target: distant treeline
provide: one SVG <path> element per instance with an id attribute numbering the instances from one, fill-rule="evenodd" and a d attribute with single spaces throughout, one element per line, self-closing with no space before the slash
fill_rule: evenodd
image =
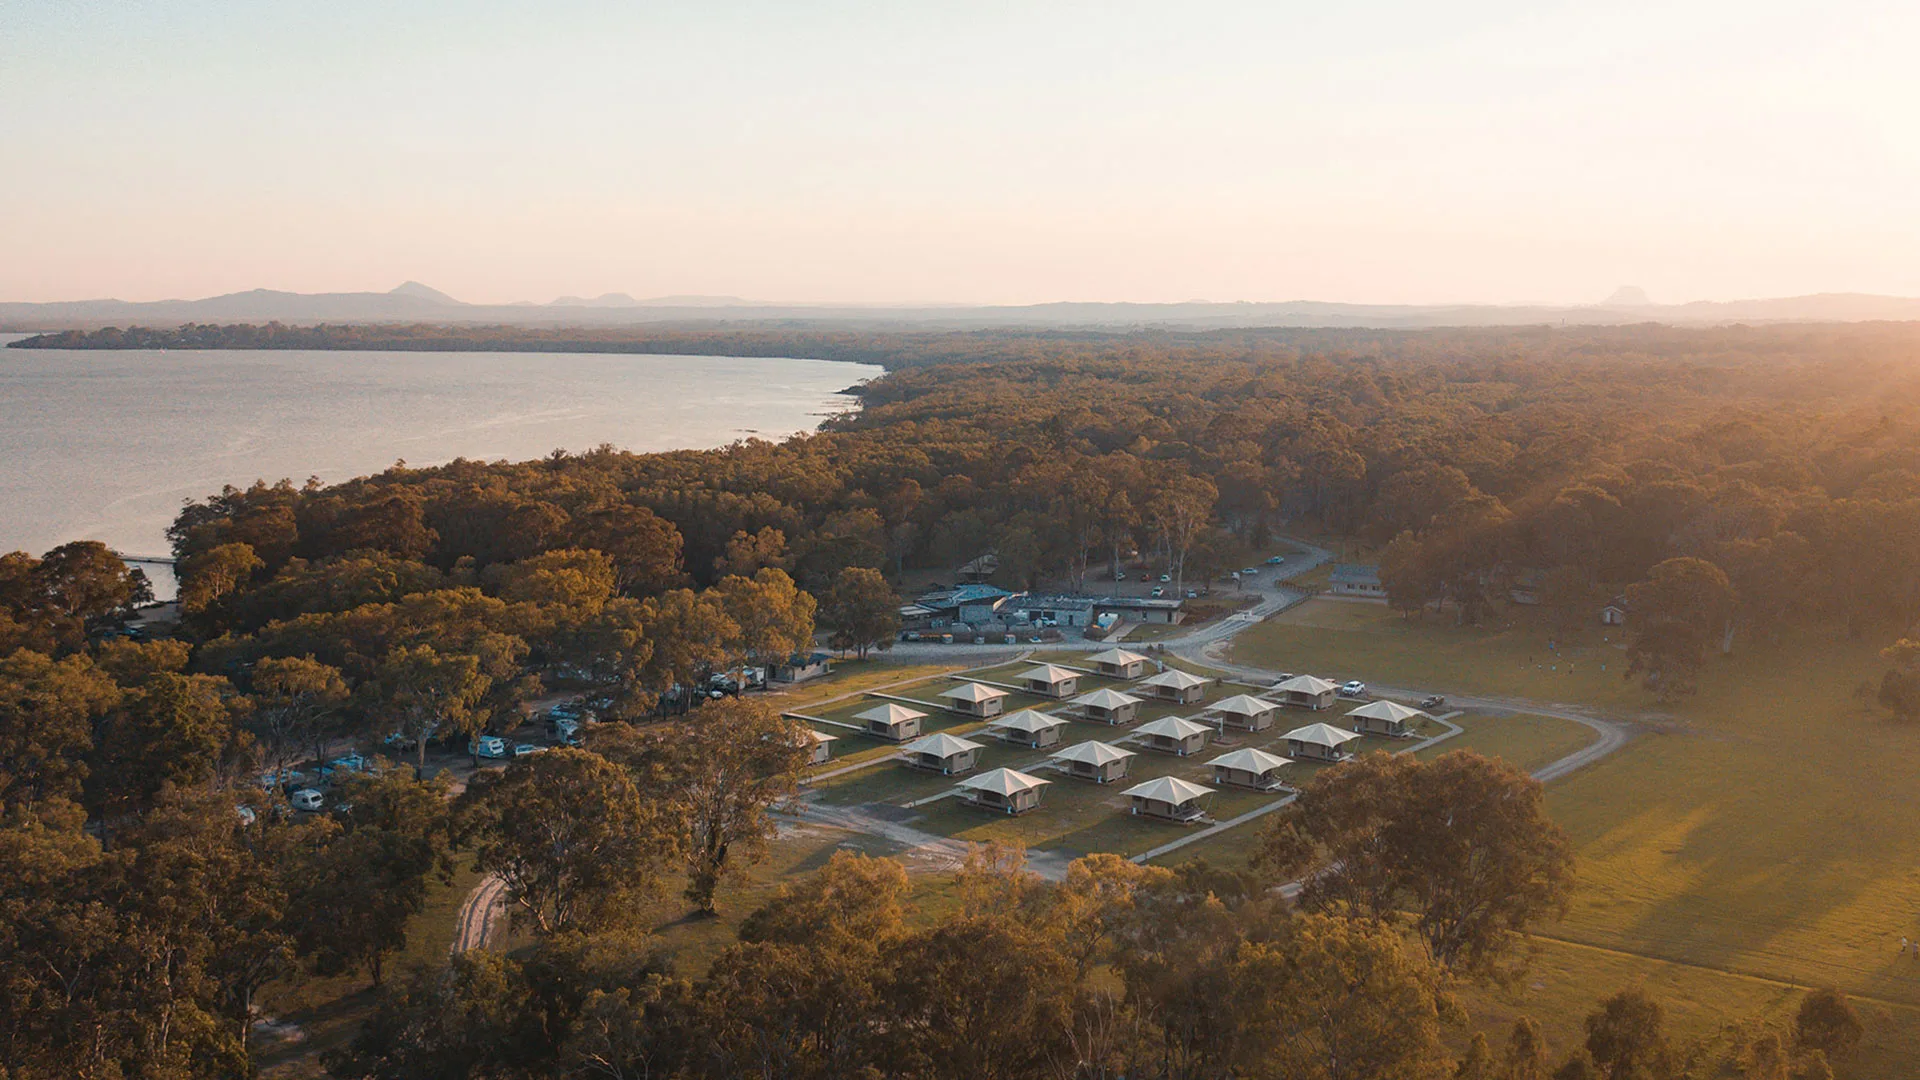
<path id="1" fill-rule="evenodd" d="M 949 330 L 767 324 L 651 325 L 597 328 L 412 324 L 269 324 L 193 324 L 49 332 L 14 342 L 8 347 L 27 349 L 290 349 L 389 351 L 575 352 L 806 358 L 877 364 L 893 369 L 952 363 L 1089 361 L 1124 366 L 1166 359 L 1239 362 L 1315 358 L 1338 360 L 1439 362 L 1499 358 L 1698 360 L 1735 353 L 1743 360 L 1770 355 L 1828 355 L 1836 345 L 1857 354 L 1879 355 L 1891 340 L 1912 340 L 1914 324 L 1855 324 L 1843 326 L 1680 328 L 1649 324 L 1615 327 L 1506 327 L 1427 329 L 1271 328 L 1188 331 L 1153 328 L 1054 330 L 1011 328 Z"/>

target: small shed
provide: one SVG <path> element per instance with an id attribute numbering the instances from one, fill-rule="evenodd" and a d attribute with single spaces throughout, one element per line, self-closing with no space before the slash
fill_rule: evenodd
<path id="1" fill-rule="evenodd" d="M 878 738 L 898 742 L 918 737 L 921 731 L 921 723 L 927 714 L 891 702 L 887 702 L 856 714 L 854 718 L 862 722 L 864 732 Z"/>
<path id="2" fill-rule="evenodd" d="M 942 732 L 915 741 L 902 748 L 908 763 L 915 767 L 950 775 L 955 775 L 971 771 L 977 764 L 980 751 L 985 748 L 981 744 Z"/>
<path id="3" fill-rule="evenodd" d="M 1086 662 L 1102 675 L 1113 678 L 1131 680 L 1141 676 L 1150 660 L 1146 656 L 1119 648 L 1114 648 L 1089 656 Z"/>
<path id="4" fill-rule="evenodd" d="M 1067 725 L 1064 720 L 1032 710 L 1020 710 L 992 722 L 987 726 L 1003 741 L 1027 746 L 1035 749 L 1056 744 L 1060 741 L 1062 729 Z"/>
<path id="5" fill-rule="evenodd" d="M 1426 712 L 1386 700 L 1379 700 L 1349 711 L 1346 715 L 1353 723 L 1353 731 L 1361 733 L 1404 737 L 1411 734 L 1408 725 L 1415 720 L 1431 718 Z"/>
<path id="6" fill-rule="evenodd" d="M 1263 791 L 1276 791 L 1287 787 L 1279 778 L 1279 770 L 1291 763 L 1290 759 L 1255 749 L 1249 748 L 1234 751 L 1214 759 L 1209 764 L 1214 768 L 1214 778 L 1217 783 Z"/>
<path id="7" fill-rule="evenodd" d="M 1141 700 L 1130 695 L 1110 689 L 1100 689 L 1074 699 L 1068 704 L 1078 708 L 1082 717 L 1089 721 L 1118 726 L 1132 723 L 1136 719 Z"/>
<path id="8" fill-rule="evenodd" d="M 1175 703 L 1185 704 L 1200 701 L 1210 680 L 1178 669 L 1170 669 L 1141 680 L 1134 685 L 1161 699 Z"/>
<path id="9" fill-rule="evenodd" d="M 1009 696 L 1007 691 L 974 682 L 966 682 L 945 691 L 938 695 L 950 711 L 970 717 L 984 719 L 1000 715 L 1004 708 L 1004 699 Z"/>
<path id="10" fill-rule="evenodd" d="M 795 654 L 784 661 L 772 664 L 769 676 L 775 682 L 793 684 L 828 675 L 831 670 L 831 657 L 824 651 L 808 654 Z"/>
<path id="11" fill-rule="evenodd" d="M 1273 725 L 1278 706 L 1274 702 L 1243 694 L 1224 699 L 1208 707 L 1205 713 L 1218 717 L 1225 726 L 1252 732 L 1265 731 Z"/>
<path id="12" fill-rule="evenodd" d="M 972 805 L 1009 814 L 1019 814 L 1038 807 L 1041 797 L 1041 788 L 1051 782 L 1008 768 L 1000 768 L 962 781 L 958 785 L 962 800 Z"/>
<path id="13" fill-rule="evenodd" d="M 1300 675 L 1276 684 L 1269 692 L 1279 695 L 1282 702 L 1289 706 L 1319 710 L 1331 707 L 1334 703 L 1338 688 L 1335 683 L 1309 675 Z"/>
<path id="14" fill-rule="evenodd" d="M 1211 729 L 1205 725 L 1177 717 L 1165 717 L 1139 727 L 1135 733 L 1136 737 L 1143 740 L 1148 748 L 1162 752 L 1186 756 L 1204 748 Z"/>
<path id="15" fill-rule="evenodd" d="M 1323 723 L 1315 723 L 1288 732 L 1284 737 L 1287 741 L 1290 755 L 1295 758 L 1326 762 L 1336 762 L 1348 760 L 1353 755 L 1340 749 L 1344 743 L 1360 738 L 1357 734 L 1339 729 Z"/>
<path id="16" fill-rule="evenodd" d="M 1134 752 L 1099 742 L 1091 741 L 1077 744 L 1048 757 L 1050 764 L 1073 777 L 1106 783 L 1125 777 Z"/>
<path id="17" fill-rule="evenodd" d="M 1129 788 L 1123 793 L 1131 799 L 1133 814 L 1186 823 L 1203 817 L 1213 789 L 1169 776 L 1163 776 Z"/>
<path id="18" fill-rule="evenodd" d="M 831 757 L 831 743 L 836 741 L 836 737 L 814 730 L 808 729 L 807 734 L 807 743 L 810 747 L 809 764 L 817 765 L 827 763 Z"/>
<path id="19" fill-rule="evenodd" d="M 1078 673 L 1052 664 L 1043 664 L 1019 674 L 1017 681 L 1030 692 L 1042 696 L 1057 698 L 1065 698 L 1077 692 Z"/>
<path id="20" fill-rule="evenodd" d="M 1616 596 L 1610 602 L 1600 609 L 1599 617 L 1602 625 L 1609 626 L 1622 626 L 1626 621 L 1630 612 L 1625 596 Z"/>

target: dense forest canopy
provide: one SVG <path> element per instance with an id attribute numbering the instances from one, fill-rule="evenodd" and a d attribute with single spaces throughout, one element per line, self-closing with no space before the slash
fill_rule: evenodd
<path id="1" fill-rule="evenodd" d="M 404 466 L 332 486 L 271 478 L 188 505 L 172 527 L 184 615 L 176 637 L 142 642 L 118 634 L 145 585 L 97 544 L 0 559 L 0 865 L 0 1076 L 245 1076 L 254 996 L 272 981 L 363 970 L 377 981 L 456 847 L 508 883 L 516 921 L 538 944 L 513 958 L 474 953 L 393 987 L 337 1071 L 350 1076 L 1545 1076 L 1547 1050 L 1523 1022 L 1503 1049 L 1475 1043 L 1457 1066 L 1440 1033 L 1455 1020 L 1447 980 L 1500 977 L 1519 956 L 1512 937 L 1565 901 L 1570 860 L 1533 781 L 1477 755 L 1363 761 L 1328 773 L 1270 827 L 1256 868 L 1148 870 L 1097 857 L 1045 887 L 1005 852 L 980 856 L 962 877 L 962 911 L 918 923 L 901 914 L 898 867 L 844 858 L 769 901 L 710 972 L 672 972 L 621 912 L 670 875 L 699 910 L 766 841 L 770 808 L 795 783 L 799 732 L 761 707 L 730 701 L 684 713 L 711 674 L 809 649 L 819 629 L 847 649 L 887 643 L 902 573 L 949 570 L 993 550 L 1005 586 L 1083 588 L 1099 567 L 1137 557 L 1196 582 L 1241 565 L 1273 537 L 1300 528 L 1377 549 L 1392 602 L 1410 616 L 1480 620 L 1526 586 L 1556 618 L 1583 620 L 1615 595 L 1635 613 L 1630 671 L 1661 697 L 1688 692 L 1705 654 L 1800 621 L 1889 642 L 1884 705 L 1920 714 L 1920 567 L 1920 326 L 1766 328 L 906 335 L 690 329 L 616 340 L 576 331 L 203 327 L 39 338 L 58 347 L 574 348 L 824 356 L 885 362 L 890 374 L 861 388 L 865 409 L 787 442 L 643 455 L 608 447 L 532 461 Z M 348 813 L 297 820 L 255 781 L 346 742 L 424 761 L 427 743 L 510 727 L 529 700 L 556 686 L 602 694 L 607 718 L 585 748 L 550 751 L 478 779 L 454 800 L 442 781 L 400 769 L 356 779 Z M 1560 1076 L 1672 1077 L 1693 1066 L 1662 1035 L 1659 1005 L 1630 991 L 1600 1005 Z M 1757 1035 L 1736 1053 L 1781 1075 L 1814 1076 L 1859 1037 L 1843 1000 L 1813 997 L 1794 1033 Z M 1432 833 L 1438 806 L 1485 808 L 1473 835 Z M 1288 905 L 1270 887 L 1305 876 L 1310 886 Z"/>

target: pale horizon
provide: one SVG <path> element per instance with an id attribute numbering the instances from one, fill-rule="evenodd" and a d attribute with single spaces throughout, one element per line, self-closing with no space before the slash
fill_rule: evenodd
<path id="1" fill-rule="evenodd" d="M 1904 115 L 1920 84 L 1907 58 L 1920 41 L 1920 11 L 1879 3 L 1570 5 L 1381 3 L 1330 11 L 1303 4 L 1017 5 L 665 3 L 638 10 L 590 3 L 214 4 L 191 0 L 112 8 L 27 0 L 0 8 L 0 233 L 0 301 L 193 299 L 240 291 L 379 292 L 412 278 L 472 304 L 547 303 L 557 297 L 715 295 L 795 304 L 1018 305 L 1056 302 L 1316 301 L 1363 304 L 1595 305 L 1626 284 L 1664 304 L 1845 293 L 1920 297 L 1920 129 Z"/>

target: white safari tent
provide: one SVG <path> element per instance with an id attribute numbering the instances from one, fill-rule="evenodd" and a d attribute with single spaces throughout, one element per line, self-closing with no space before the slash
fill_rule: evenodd
<path id="1" fill-rule="evenodd" d="M 1360 738 L 1357 734 L 1339 729 L 1323 723 L 1315 723 L 1288 732 L 1284 737 L 1287 741 L 1290 755 L 1295 758 L 1329 762 L 1348 760 L 1352 755 L 1340 749 L 1344 743 Z"/>
<path id="2" fill-rule="evenodd" d="M 978 743 L 944 733 L 938 733 L 908 744 L 902 748 L 909 764 L 916 767 L 953 775 L 970 771 L 976 766 L 979 754 L 984 747 Z"/>
<path id="3" fill-rule="evenodd" d="M 987 727 L 1005 742 L 1023 745 L 1033 748 L 1055 745 L 1059 742 L 1066 721 L 1032 710 L 1021 710 L 991 722 Z"/>
<path id="4" fill-rule="evenodd" d="M 1141 726 L 1134 734 L 1153 750 L 1185 756 L 1203 749 L 1212 729 L 1202 724 L 1177 717 L 1166 717 Z"/>
<path id="5" fill-rule="evenodd" d="M 1296 707 L 1302 707 L 1317 710 L 1328 708 L 1334 704 L 1337 688 L 1336 684 L 1310 675 L 1302 675 L 1276 684 L 1270 692 L 1278 694 L 1285 705 Z"/>
<path id="6" fill-rule="evenodd" d="M 978 718 L 988 718 L 1000 715 L 1004 707 L 1004 700 L 1008 695 L 1007 691 L 973 682 L 966 682 L 942 692 L 939 696 L 950 711 L 966 716 Z"/>
<path id="7" fill-rule="evenodd" d="M 1273 702 L 1243 694 L 1227 698 L 1213 704 L 1205 710 L 1207 715 L 1218 717 L 1225 726 L 1253 732 L 1265 731 L 1273 725 L 1278 706 Z"/>
<path id="8" fill-rule="evenodd" d="M 1018 682 L 1030 692 L 1043 696 L 1058 698 L 1064 698 L 1076 693 L 1079 675 L 1074 671 L 1051 664 L 1042 664 L 1018 675 Z"/>
<path id="9" fill-rule="evenodd" d="M 1158 674 L 1141 680 L 1134 685 L 1161 699 L 1176 703 L 1191 703 L 1201 700 L 1209 680 L 1178 669 L 1169 669 Z"/>
<path id="10" fill-rule="evenodd" d="M 969 804 L 1010 814 L 1019 814 L 1039 806 L 1042 786 L 1051 782 L 1012 769 L 1000 768 L 962 781 L 958 785 L 962 799 Z"/>
<path id="11" fill-rule="evenodd" d="M 862 722 L 864 731 L 868 734 L 886 740 L 899 742 L 918 737 L 921 732 L 921 722 L 927 714 L 894 703 L 888 702 L 856 714 L 854 718 Z"/>
<path id="12" fill-rule="evenodd" d="M 1090 656 L 1086 662 L 1103 676 L 1129 680 L 1137 678 L 1144 673 L 1149 657 L 1123 649 L 1113 648 Z"/>
<path id="13" fill-rule="evenodd" d="M 1214 792 L 1209 788 L 1173 777 L 1163 776 L 1132 787 L 1123 792 L 1132 801 L 1132 813 L 1179 822 L 1191 822 L 1205 815 L 1205 803 Z"/>
<path id="14" fill-rule="evenodd" d="M 1212 760 L 1209 764 L 1213 767 L 1215 781 L 1222 784 L 1264 791 L 1274 791 L 1285 787 L 1279 777 L 1279 770 L 1291 763 L 1290 759 L 1249 748 L 1234 751 Z"/>
<path id="15" fill-rule="evenodd" d="M 1049 763 L 1073 777 L 1106 783 L 1125 777 L 1134 752 L 1095 741 L 1090 741 L 1077 744 L 1050 756 Z"/>
<path id="16" fill-rule="evenodd" d="M 825 764 L 831 758 L 831 744 L 836 741 L 836 737 L 808 729 L 806 744 L 810 749 L 809 764 Z"/>
<path id="17" fill-rule="evenodd" d="M 1110 689 L 1099 689 L 1074 699 L 1068 704 L 1079 709 L 1082 717 L 1089 721 L 1118 726 L 1132 723 L 1136 719 L 1140 700 L 1128 694 Z"/>
<path id="18" fill-rule="evenodd" d="M 1346 715 L 1353 723 L 1353 730 L 1357 732 L 1379 734 L 1398 737 L 1410 735 L 1409 724 L 1418 719 L 1430 719 L 1428 713 L 1387 700 L 1379 700 L 1349 711 Z"/>

